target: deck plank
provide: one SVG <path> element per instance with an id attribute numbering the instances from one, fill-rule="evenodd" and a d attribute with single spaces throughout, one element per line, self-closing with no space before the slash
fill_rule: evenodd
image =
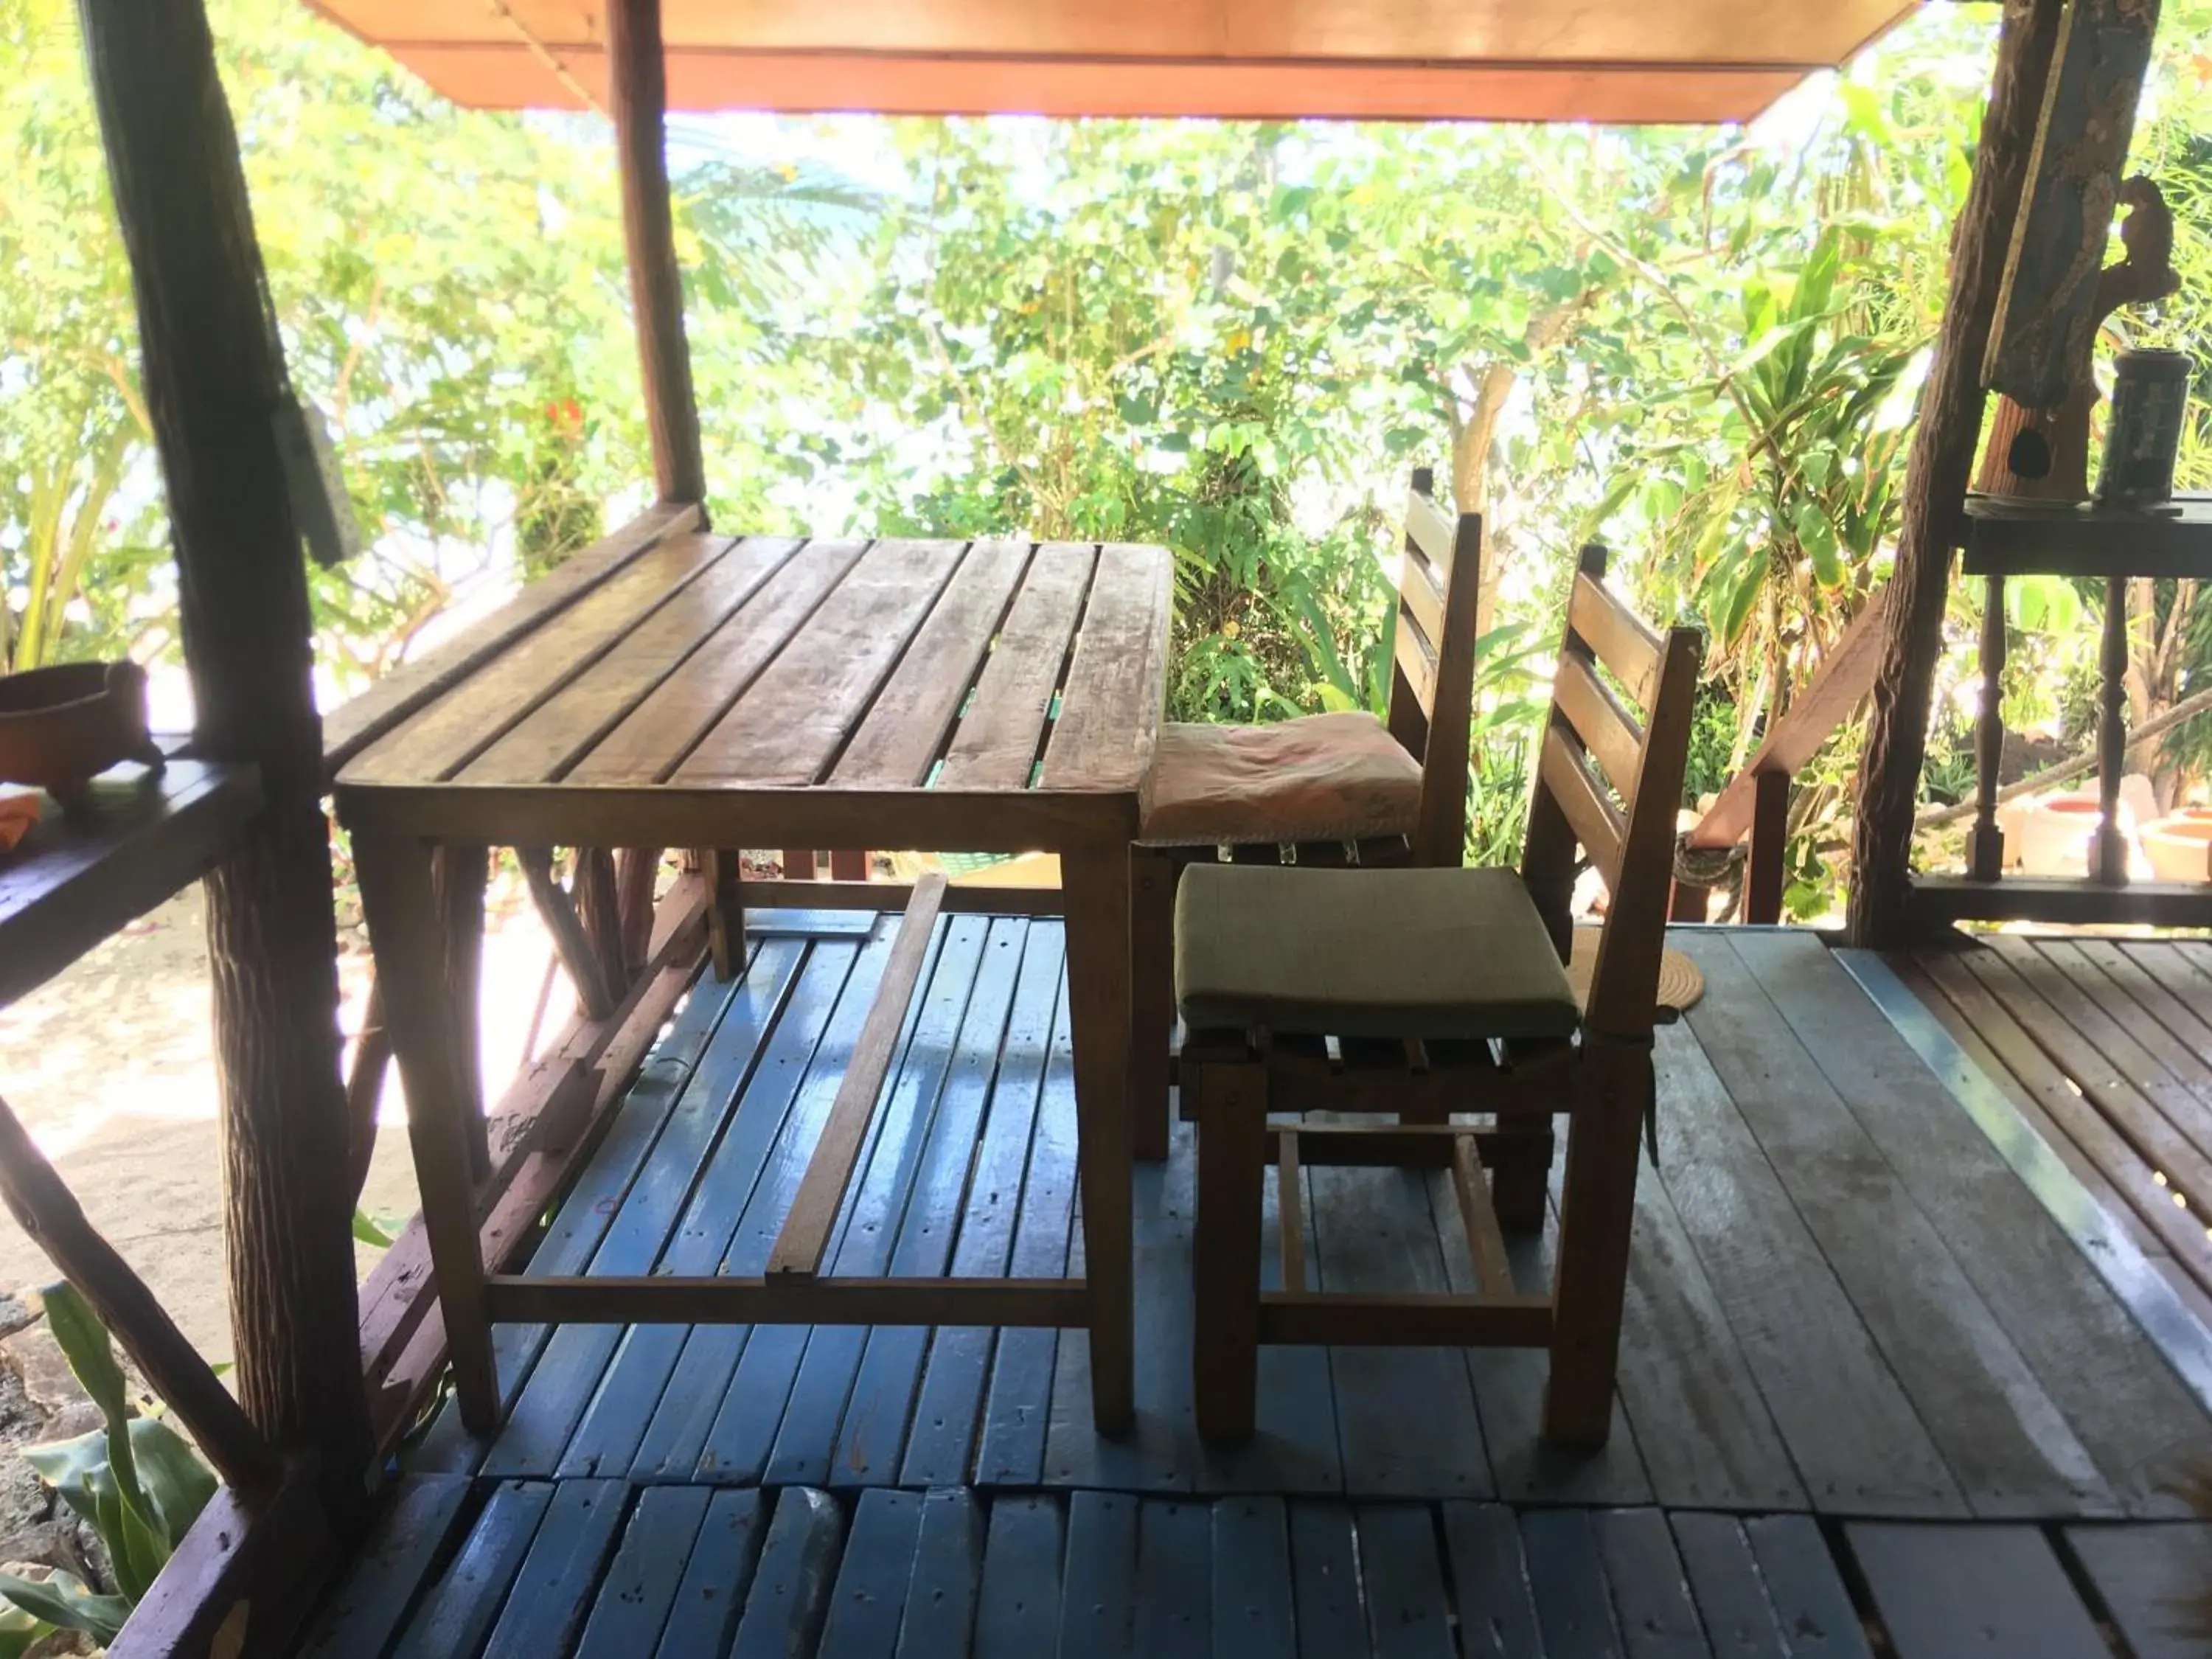
<path id="1" fill-rule="evenodd" d="M 1212 1512 L 1204 1501 L 1146 1498 L 1140 1504 L 1133 1651 L 1150 1659 L 1209 1659 L 1212 1652 Z"/>
<path id="2" fill-rule="evenodd" d="M 657 1651 L 657 1659 L 693 1659 L 699 1654 L 724 1654 L 749 1598 L 762 1547 L 766 1503 L 758 1489 L 726 1489 L 714 1493 L 691 1551 Z"/>
<path id="3" fill-rule="evenodd" d="M 2212 1641 L 2212 1523 L 2194 1523 L 2071 1527 L 2063 1538 L 2135 1659 L 2201 1659 Z"/>
<path id="4" fill-rule="evenodd" d="M 2084 957 L 2106 975 L 2205 1065 L 2212 1067 L 2212 1024 L 2199 1010 L 2212 1009 L 2212 988 L 2164 942 L 2083 937 L 2073 940 Z M 2178 981 L 2182 988 L 2179 994 L 2171 981 Z"/>
<path id="5" fill-rule="evenodd" d="M 846 1531 L 844 1515 L 832 1497 L 817 1490 L 793 1487 L 778 1492 L 728 1659 L 793 1659 L 813 1653 L 825 1619 Z"/>
<path id="6" fill-rule="evenodd" d="M 1373 1652 L 1362 1603 L 1358 1557 L 1352 1509 L 1340 1502 L 1303 1500 L 1291 1503 L 1289 1510 L 1298 1659 L 1355 1659 Z"/>
<path id="7" fill-rule="evenodd" d="M 1937 1527 L 1882 1522 L 1853 1522 L 1846 1534 L 1898 1659 L 2110 1659 L 2110 1651 L 2040 1531 L 2027 1526 Z"/>
<path id="8" fill-rule="evenodd" d="M 2090 1264 L 1894 1029 L 1822 946 L 1796 950 L 1786 935 L 1772 934 L 1734 940 L 1735 952 L 1748 966 L 1847 1107 L 1877 1144 L 2094 1462 L 2122 1510 L 2136 1514 L 2171 1512 L 2175 1504 L 2166 1490 L 2178 1460 L 2212 1438 L 2212 1422 L 2166 1365 Z M 2072 1513 L 2095 1513 L 2098 1492 L 2086 1489 L 2072 1494 Z"/>
<path id="9" fill-rule="evenodd" d="M 1688 1026 L 1675 1025 L 1657 1033 L 1659 1178 L 1662 1181 L 1816 1509 L 1825 1511 L 1962 1516 L 1966 1504 L 1940 1454 Z"/>
<path id="10" fill-rule="evenodd" d="M 818 1650 L 820 1659 L 894 1659 L 919 1545 L 924 1500 L 921 1494 L 895 1490 L 877 1490 L 862 1493 L 855 1508 L 850 1534 L 836 1573 Z"/>
<path id="11" fill-rule="evenodd" d="M 634 1659 L 653 1650 L 671 1613 L 714 1494 L 708 1487 L 656 1486 L 641 1489 L 618 1549 L 601 1585 L 577 1647 L 574 1659 Z"/>
<path id="12" fill-rule="evenodd" d="M 1627 1659 L 1707 1659 L 1711 1650 L 1665 1516 L 1657 1508 L 1601 1510 L 1594 1518 L 1597 1543 L 1612 1597 L 1617 1625 Z"/>
<path id="13" fill-rule="evenodd" d="M 1443 1505 L 1443 1518 L 1464 1659 L 1543 1659 L 1543 1649 L 1515 1512 L 1502 1504 L 1456 1502 Z"/>
<path id="14" fill-rule="evenodd" d="M 1741 1522 L 1733 1516 L 1692 1511 L 1668 1517 L 1688 1586 L 1715 1659 L 1791 1659 L 1791 1652 Z"/>
<path id="15" fill-rule="evenodd" d="M 897 1659 L 933 1659 L 941 1655 L 967 1654 L 970 1650 L 983 1553 L 983 1516 L 975 1495 L 964 1487 L 933 1491 L 925 1496 L 917 1547 L 897 1651 Z"/>
<path id="16" fill-rule="evenodd" d="M 2117 1504 L 2090 1456 L 1895 1170 L 1766 996 L 1759 980 L 1780 964 L 1768 962 L 1756 975 L 1724 937 L 1683 934 L 1679 941 L 1718 995 L 1690 1011 L 1690 1026 L 1895 1376 L 1903 1385 L 1977 1515 L 2064 1514 L 2079 1504 Z M 1841 994 L 1864 1005 L 1865 996 L 1836 968 Z"/>
<path id="17" fill-rule="evenodd" d="M 1577 1509 L 1527 1510 L 1519 1519 L 1534 1601 L 1549 1659 L 1624 1659 L 1589 1510 Z"/>
<path id="18" fill-rule="evenodd" d="M 1245 1496 L 1221 1498 L 1212 1505 L 1211 1559 L 1212 1583 L 1211 1621 L 1213 1659 L 1242 1659 L 1242 1656 L 1292 1656 L 1296 1651 L 1296 1616 L 1287 1508 L 1280 1496 Z"/>
<path id="19" fill-rule="evenodd" d="M 979 1591 L 973 1650 L 975 1659 L 1026 1659 L 1051 1650 L 1060 1617 L 1064 1521 L 1059 1500 L 1046 1497 L 1003 1497 L 991 1505 Z"/>
<path id="20" fill-rule="evenodd" d="M 544 1482 L 508 1482 L 497 1486 L 474 1522 L 458 1555 L 418 1609 L 395 1651 L 395 1659 L 451 1659 L 456 1655 L 474 1656 L 502 1609 L 514 1579 L 551 1501 L 554 1488 Z"/>
<path id="21" fill-rule="evenodd" d="M 1370 1639 L 1376 1659 L 1455 1659 L 1455 1649 L 1443 1568 L 1438 1558 L 1432 1514 L 1426 1504 L 1362 1504 L 1356 1513 Z"/>
<path id="22" fill-rule="evenodd" d="M 2156 1001 L 2165 995 L 2112 942 L 2051 938 L 2034 940 L 2033 949 L 2061 972 L 2171 1078 L 2179 1083 L 2203 1110 L 2212 1111 L 2212 1066 L 2143 1004 L 2133 986 Z"/>
<path id="23" fill-rule="evenodd" d="M 543 1655 L 565 1653 L 586 1616 L 627 1505 L 628 1488 L 617 1480 L 560 1482 L 520 1570 L 502 1613 L 484 1650 L 484 1659 L 540 1659 Z"/>
<path id="24" fill-rule="evenodd" d="M 889 1267 L 927 1153 L 935 1139 L 937 1120 L 972 997 L 990 996 L 1003 1008 L 1011 988 L 1013 963 L 1006 950 L 985 955 L 993 924 L 982 917 L 958 915 L 942 927 L 943 942 L 933 967 L 915 994 L 910 1029 L 884 1094 L 872 1109 L 868 1148 L 859 1164 L 830 1243 L 830 1271 L 841 1275 L 881 1277 Z M 864 1327 L 817 1327 L 802 1330 L 805 1353 L 766 1460 L 764 1480 L 769 1484 L 830 1485 L 836 1443 L 868 1333 Z M 1003 1012 L 982 1039 L 995 1045 L 1003 1026 Z M 981 985 L 978 973 L 988 959 L 993 966 L 994 985 Z M 973 1122 L 953 1126 L 972 1149 Z"/>
<path id="25" fill-rule="evenodd" d="M 1805 1515 L 1787 1515 L 1747 1518 L 1744 1530 L 1795 1659 L 1872 1659 L 1872 1651 L 1863 1624 L 1818 1523 Z"/>
<path id="26" fill-rule="evenodd" d="M 1085 1491 L 1074 1492 L 1069 1498 L 1066 1574 L 1058 1626 L 1056 1659 L 1123 1659 L 1135 1652 L 1139 1539 L 1140 1501 L 1135 1495 Z"/>
<path id="27" fill-rule="evenodd" d="M 466 1477 L 449 1475 L 403 1476 L 303 1651 L 307 1659 L 379 1659 L 414 1607 L 434 1561 L 461 1521 L 471 1487 Z"/>
<path id="28" fill-rule="evenodd" d="M 1026 936 L 1015 1001 L 951 1249 L 951 1271 L 957 1276 L 987 1276 L 1005 1273 L 1014 1245 L 1035 1121 L 1062 994 L 1065 926 L 1054 922 L 1034 924 Z M 912 1394 L 911 1431 L 903 1449 L 849 1434 L 838 1462 L 861 1480 L 898 1478 L 908 1485 L 942 1486 L 966 1480 L 972 1464 L 998 1334 L 982 1328 L 940 1328 L 933 1333 L 877 1331 L 863 1364 L 863 1390 L 878 1387 L 893 1407 L 870 1416 L 862 1424 L 907 1420 L 901 1394 Z"/>

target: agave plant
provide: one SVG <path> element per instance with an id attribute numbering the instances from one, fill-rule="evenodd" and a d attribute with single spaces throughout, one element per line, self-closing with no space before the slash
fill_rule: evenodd
<path id="1" fill-rule="evenodd" d="M 95 1528 L 111 1563 L 116 1593 L 100 1594 L 69 1572 L 57 1570 L 43 1583 L 0 1572 L 0 1659 L 13 1659 L 53 1628 L 83 1632 L 102 1644 L 110 1643 L 217 1487 L 216 1479 L 189 1444 L 161 1419 L 132 1414 L 125 1379 L 104 1327 L 74 1287 L 58 1282 L 40 1293 L 48 1325 L 81 1385 L 102 1412 L 104 1425 L 79 1437 L 25 1448 L 24 1458 L 76 1515 Z"/>

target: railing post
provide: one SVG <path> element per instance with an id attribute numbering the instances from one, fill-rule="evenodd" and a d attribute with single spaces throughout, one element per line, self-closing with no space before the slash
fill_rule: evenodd
<path id="1" fill-rule="evenodd" d="M 1773 925 L 1780 922 L 1787 866 L 1788 811 L 1792 780 L 1789 773 L 1775 768 L 1756 774 L 1753 819 L 1745 872 L 1741 921 L 1750 925 Z"/>

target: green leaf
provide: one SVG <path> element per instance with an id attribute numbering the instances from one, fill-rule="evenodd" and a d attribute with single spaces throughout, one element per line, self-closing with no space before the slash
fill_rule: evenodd
<path id="1" fill-rule="evenodd" d="M 161 1528 L 171 1550 L 179 1543 L 217 1490 L 216 1478 L 191 1446 L 165 1421 L 156 1418 L 133 1419 L 130 1430 L 137 1465 L 147 1494 L 159 1514 Z"/>
<path id="2" fill-rule="evenodd" d="M 52 1625 L 12 1604 L 0 1602 L 0 1659 L 21 1659 L 21 1655 L 55 1628 Z"/>
<path id="3" fill-rule="evenodd" d="M 12 1574 L 0 1573 L 0 1596 L 25 1615 L 53 1627 L 86 1632 L 104 1646 L 115 1641 L 133 1605 L 121 1597 L 96 1595 L 73 1575 L 57 1568 L 45 1583 L 36 1583 Z M 21 1651 L 0 1644 L 0 1654 Z"/>
<path id="4" fill-rule="evenodd" d="M 1824 587 L 1835 587 L 1842 582 L 1844 574 L 1838 555 L 1838 544 L 1834 526 L 1817 501 L 1808 500 L 1801 502 L 1795 517 L 1794 526 L 1800 545 L 1811 562 L 1815 578 Z"/>
<path id="5" fill-rule="evenodd" d="M 394 1242 L 391 1235 L 386 1232 L 362 1209 L 356 1207 L 353 1213 L 351 1225 L 352 1235 L 356 1242 L 376 1249 L 389 1249 Z"/>

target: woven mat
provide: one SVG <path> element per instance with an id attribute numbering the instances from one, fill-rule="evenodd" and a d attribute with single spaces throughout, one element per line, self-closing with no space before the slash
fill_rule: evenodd
<path id="1" fill-rule="evenodd" d="M 1677 951 L 1668 949 L 1663 951 L 1660 971 L 1657 1000 L 1662 1006 L 1681 1011 L 1694 1006 L 1702 997 L 1705 988 L 1702 973 L 1693 963 Z M 1579 1000 L 1586 1001 L 1601 929 L 1584 925 L 1575 929 L 1568 975 Z"/>

